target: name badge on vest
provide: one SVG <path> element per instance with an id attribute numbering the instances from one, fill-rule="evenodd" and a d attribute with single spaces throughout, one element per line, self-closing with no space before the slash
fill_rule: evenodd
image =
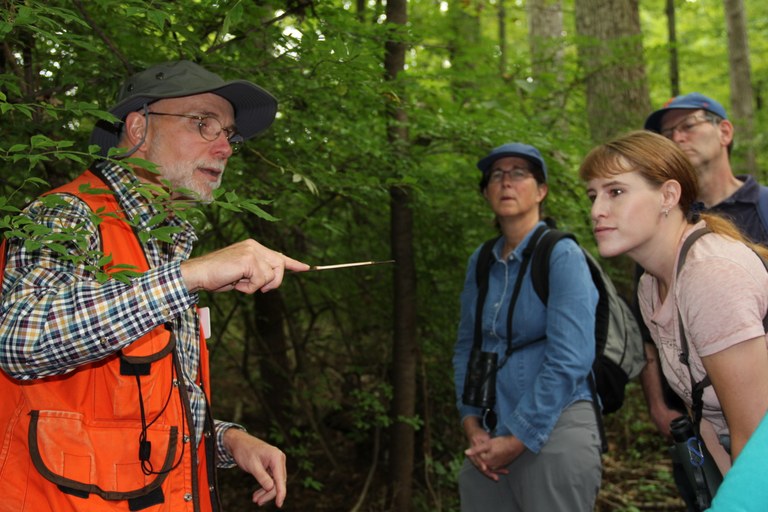
<path id="1" fill-rule="evenodd" d="M 204 337 L 207 341 L 211 336 L 210 313 L 210 309 L 207 307 L 198 307 L 198 313 L 201 327 L 202 327 Z"/>

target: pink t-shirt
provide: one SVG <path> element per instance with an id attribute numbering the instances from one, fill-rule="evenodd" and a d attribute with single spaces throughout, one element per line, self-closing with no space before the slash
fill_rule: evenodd
<path id="1" fill-rule="evenodd" d="M 692 403 L 690 374 L 687 366 L 680 362 L 681 344 L 679 334 L 677 308 L 679 308 L 689 346 L 691 370 L 695 381 L 700 381 L 706 374 L 700 357 L 714 354 L 740 343 L 766 334 L 762 322 L 768 308 L 768 273 L 757 255 L 746 245 L 720 235 L 706 234 L 691 246 L 679 276 L 673 280 L 665 301 L 660 303 L 657 279 L 646 272 L 641 278 L 638 293 L 641 312 L 659 352 L 662 370 L 670 385 L 689 407 Z M 719 402 L 712 386 L 707 386 L 703 396 L 703 417 L 711 422 L 717 435 L 728 434 L 728 428 Z M 680 247 L 692 231 L 706 224 L 701 222 L 686 231 L 680 244 L 675 263 L 676 268 Z"/>

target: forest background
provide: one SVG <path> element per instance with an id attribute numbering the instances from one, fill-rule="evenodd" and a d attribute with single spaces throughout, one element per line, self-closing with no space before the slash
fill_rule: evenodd
<path id="1" fill-rule="evenodd" d="M 251 79 L 278 97 L 279 113 L 274 125 L 232 158 L 217 202 L 189 214 L 202 235 L 196 251 L 203 252 L 249 237 L 311 264 L 394 259 L 396 264 L 287 275 L 280 290 L 251 296 L 224 294 L 201 296 L 201 304 L 212 308 L 213 405 L 218 418 L 232 418 L 286 451 L 289 461 L 289 495 L 283 510 L 458 511 L 456 476 L 465 443 L 455 410 L 451 360 L 460 295 L 468 254 L 494 232 L 491 215 L 478 191 L 477 161 L 491 147 L 513 140 L 537 145 L 551 169 L 546 211 L 594 252 L 584 190 L 575 173 L 580 160 L 594 144 L 640 126 L 647 115 L 677 93 L 700 91 L 723 102 L 737 127 L 734 168 L 764 180 L 766 111 L 768 4 L 760 0 L 410 0 L 112 1 L 4 0 L 0 29 L 0 230 L 32 238 L 36 229 L 18 223 L 17 209 L 39 193 L 79 174 L 93 158 L 86 142 L 95 120 L 105 118 L 125 77 L 156 62 L 181 58 L 194 60 L 225 77 Z M 665 445 L 650 424 L 637 383 L 631 383 L 625 408 L 606 418 L 610 442 L 597 510 L 682 510 L 671 480 Z M 226 510 L 249 510 L 253 479 L 236 469 L 220 473 Z M 631 266 L 625 260 L 603 262 L 626 295 L 631 294 Z"/>

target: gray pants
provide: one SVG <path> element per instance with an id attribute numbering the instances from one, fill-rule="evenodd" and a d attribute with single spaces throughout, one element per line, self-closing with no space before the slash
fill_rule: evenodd
<path id="1" fill-rule="evenodd" d="M 588 402 L 577 402 L 563 411 L 548 441 L 539 453 L 535 454 L 527 450 L 508 466 L 509 475 L 501 475 L 497 483 L 484 475 L 466 458 L 458 476 L 462 512 L 592 512 L 601 482 L 601 444 L 593 406 Z"/>

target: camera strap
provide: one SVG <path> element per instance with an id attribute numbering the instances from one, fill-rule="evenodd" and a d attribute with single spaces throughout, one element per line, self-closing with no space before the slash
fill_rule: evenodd
<path id="1" fill-rule="evenodd" d="M 530 260 L 537 243 L 543 234 L 549 229 L 545 226 L 539 226 L 534 233 L 523 251 L 521 264 L 514 286 L 507 317 L 507 348 L 497 368 L 496 373 L 504 366 L 513 352 L 515 350 L 542 340 L 543 338 L 532 340 L 513 346 L 512 341 L 512 320 L 515 307 Z M 489 285 L 490 275 L 490 267 L 496 260 L 492 252 L 493 247 L 500 237 L 485 243 L 478 257 L 489 263 L 485 267 L 486 274 L 479 279 L 477 296 L 473 347 L 482 351 L 482 316 Z M 490 408 L 483 410 L 482 420 L 484 428 L 488 431 L 494 431 L 497 422 L 497 418 L 494 410 Z"/>
<path id="2" fill-rule="evenodd" d="M 516 346 L 512 345 L 512 319 L 517 299 L 519 295 L 524 277 L 536 245 L 543 234 L 549 229 L 545 226 L 540 226 L 533 234 L 526 247 L 523 251 L 520 269 L 517 276 L 509 306 L 509 312 L 507 316 L 507 347 L 504 357 L 499 365 L 499 370 L 514 350 L 518 349 L 541 340 L 537 339 L 524 342 Z M 482 316 L 489 285 L 490 267 L 495 261 L 492 250 L 499 237 L 485 244 L 477 258 L 489 260 L 485 276 L 480 276 L 477 293 L 474 337 L 474 347 L 481 349 L 482 345 Z"/>

